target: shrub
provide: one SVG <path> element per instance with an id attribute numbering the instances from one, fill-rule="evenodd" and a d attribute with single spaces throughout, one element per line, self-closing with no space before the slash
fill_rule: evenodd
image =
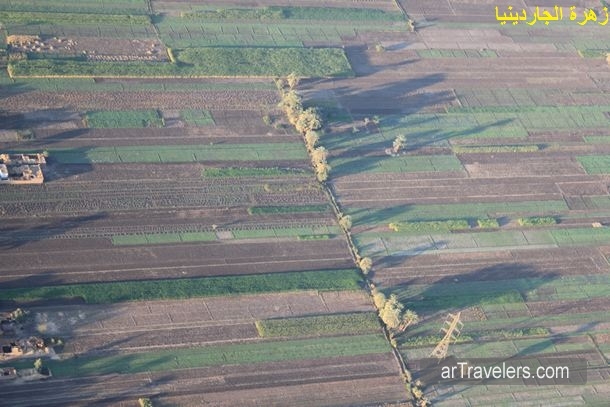
<path id="1" fill-rule="evenodd" d="M 375 305 L 378 310 L 381 310 L 384 306 L 386 301 L 386 297 L 383 293 L 378 291 L 377 289 L 373 289 L 372 293 L 373 295 L 373 300 Z"/>
<path id="2" fill-rule="evenodd" d="M 342 228 L 346 231 L 348 231 L 351 229 L 352 223 L 352 219 L 350 215 L 341 215 L 339 219 L 339 223 Z"/>
<path id="3" fill-rule="evenodd" d="M 553 225 L 557 223 L 556 219 L 553 217 L 547 216 L 549 217 L 530 217 L 518 218 L 518 222 L 520 226 L 546 226 Z"/>
<path id="4" fill-rule="evenodd" d="M 359 260 L 359 266 L 362 271 L 365 275 L 369 273 L 371 269 L 373 264 L 372 259 L 368 257 L 365 257 Z"/>
<path id="5" fill-rule="evenodd" d="M 140 407 L 153 407 L 152 401 L 148 398 L 139 398 L 138 401 Z"/>
<path id="6" fill-rule="evenodd" d="M 479 218 L 481 219 L 477 219 L 477 224 L 479 228 L 498 228 L 499 226 L 497 219 L 493 218 Z"/>

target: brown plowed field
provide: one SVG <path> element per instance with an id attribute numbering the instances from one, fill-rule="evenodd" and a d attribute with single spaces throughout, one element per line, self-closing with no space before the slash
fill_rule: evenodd
<path id="1" fill-rule="evenodd" d="M 207 344 L 232 343 L 261 340 L 253 323 L 260 319 L 370 311 L 371 303 L 365 293 L 359 291 L 329 292 L 302 291 L 291 293 L 276 293 L 182 300 L 148 301 L 103 305 L 48 305 L 27 308 L 33 313 L 32 327 L 43 331 L 47 334 L 67 339 L 63 352 L 82 354 L 90 352 L 145 351 L 149 349 L 201 346 Z"/>
<path id="2" fill-rule="evenodd" d="M 160 373 L 102 376 L 64 380 L 60 379 L 37 384 L 38 391 L 33 395 L 25 385 L 15 385 L 5 388 L 5 399 L 11 400 L 13 406 L 32 406 L 91 405 L 95 403 L 128 406 L 127 401 L 142 396 L 154 397 L 161 405 L 177 403 L 182 406 L 196 406 L 207 405 L 220 406 L 247 405 L 329 405 L 365 405 L 406 400 L 399 377 L 395 373 L 395 361 L 387 355 L 373 355 L 356 358 L 335 358 L 250 365 L 178 370 Z"/>

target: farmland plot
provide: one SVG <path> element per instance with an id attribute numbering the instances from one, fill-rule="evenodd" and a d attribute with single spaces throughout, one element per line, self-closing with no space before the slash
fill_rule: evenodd
<path id="1" fill-rule="evenodd" d="M 303 93 L 321 106 L 341 111 L 342 120 L 330 121 L 330 130 L 319 143 L 329 150 L 332 189 L 342 212 L 351 216 L 353 241 L 360 255 L 372 258 L 371 282 L 387 296 L 396 293 L 406 307 L 417 312 L 422 320 L 397 338 L 397 346 L 416 379 L 419 360 L 428 356 L 441 338 L 439 333 L 448 313 L 461 312 L 464 327 L 459 343 L 449 345 L 449 353 L 461 357 L 537 355 L 564 355 L 588 360 L 588 384 L 568 390 L 562 387 L 496 386 L 426 384 L 424 394 L 435 405 L 517 405 L 534 400 L 539 404 L 596 405 L 607 395 L 607 317 L 604 313 L 609 300 L 605 285 L 609 276 L 607 232 L 608 213 L 608 129 L 607 64 L 593 49 L 607 49 L 598 41 L 607 35 L 591 26 L 582 30 L 563 24 L 551 28 L 555 36 L 539 27 L 501 26 L 482 2 L 436 4 L 400 1 L 418 31 L 399 40 L 386 36 L 381 48 L 372 43 L 347 50 L 356 76 L 335 83 L 315 82 L 304 84 Z M 389 153 L 400 134 L 407 142 L 398 152 Z"/>
<path id="2" fill-rule="evenodd" d="M 401 402 L 408 399 L 388 342 L 374 328 L 371 300 L 357 290 L 362 284 L 326 194 L 314 180 L 302 142 L 285 127 L 265 125 L 277 118 L 278 97 L 270 77 L 295 71 L 304 78 L 297 87 L 307 106 L 320 106 L 328 126 L 318 142 L 329 150 L 330 188 L 342 213 L 352 216 L 351 234 L 359 254 L 373 258 L 369 279 L 385 294 L 395 294 L 422 318 L 394 343 L 417 379 L 418 360 L 430 354 L 447 313 L 461 311 L 465 325 L 460 343 L 449 345 L 454 355 L 568 355 L 589 360 L 589 384 L 577 387 L 503 387 L 427 385 L 422 392 L 436 405 L 507 405 L 534 400 L 542 405 L 600 403 L 607 398 L 609 246 L 608 121 L 607 34 L 596 25 L 570 26 L 567 22 L 550 26 L 500 25 L 484 2 L 399 2 L 413 21 L 413 34 L 394 2 L 327 1 L 343 19 L 332 27 L 318 12 L 319 2 L 262 1 L 244 7 L 240 2 L 149 2 L 125 1 L 96 8 L 90 1 L 61 12 L 106 15 L 105 21 L 135 15 L 133 23 L 93 26 L 41 23 L 26 27 L 16 17 L 9 27 L 28 33 L 72 37 L 159 40 L 159 61 L 52 60 L 42 53 L 9 63 L 14 78 L 1 78 L 8 113 L 3 125 L 8 130 L 33 129 L 33 139 L 7 141 L 8 150 L 49 150 L 48 182 L 39 188 L 2 188 L 2 290 L 8 308 L 38 300 L 49 313 L 37 323 L 48 329 L 61 312 L 79 319 L 78 309 L 99 310 L 92 302 L 110 303 L 113 311 L 67 337 L 66 350 L 80 353 L 79 358 L 53 362 L 57 381 L 40 384 L 35 396 L 14 385 L 7 394 L 14 405 L 49 404 L 47 394 L 64 394 L 55 404 L 129 402 L 146 395 L 163 404 L 194 405 L 351 405 Z M 102 128 L 89 129 L 66 115 L 64 131 L 30 115 L 43 107 L 50 111 L 68 106 L 78 115 L 101 111 L 158 112 L 135 121 L 101 121 Z M 50 2 L 32 0 L 2 11 L 37 13 Z M 198 78 L 210 75 L 263 75 L 268 79 L 237 80 Z M 75 81 L 31 77 L 38 75 L 83 75 Z M 386 152 L 403 133 L 407 144 L 393 155 Z M 148 300 L 125 307 L 115 301 Z M 71 369 L 89 377 L 68 378 Z"/>
<path id="3" fill-rule="evenodd" d="M 29 398 L 29 403 L 40 404 L 48 392 L 56 391 L 58 403 L 107 402 L 121 393 L 150 395 L 161 400 L 165 397 L 184 397 L 196 388 L 219 401 L 229 403 L 239 398 L 244 388 L 258 388 L 271 389 L 267 400 L 279 400 L 288 397 L 304 397 L 292 388 L 304 384 L 323 393 L 331 399 L 338 396 L 326 389 L 326 383 L 374 383 L 382 377 L 387 383 L 377 391 L 355 396 L 362 400 L 391 399 L 405 397 L 390 390 L 395 384 L 394 363 L 387 351 L 385 340 L 379 334 L 379 325 L 374 321 L 357 337 L 339 337 L 299 338 L 303 334 L 291 333 L 280 342 L 260 338 L 254 323 L 261 319 L 282 317 L 284 321 L 312 313 L 319 314 L 319 319 L 332 318 L 338 313 L 370 310 L 370 302 L 362 291 L 332 292 L 302 291 L 282 294 L 246 295 L 231 298 L 213 297 L 203 300 L 194 299 L 183 301 L 150 301 L 100 306 L 82 305 L 46 306 L 30 309 L 34 316 L 33 326 L 26 329 L 50 330 L 68 340 L 63 352 L 82 356 L 49 363 L 55 375 L 53 388 L 41 384 L 37 398 Z M 22 390 L 21 386 L 12 386 L 6 395 L 21 406 Z M 289 395 L 282 398 L 273 390 L 281 386 L 289 388 Z M 180 390 L 164 394 L 167 381 Z M 146 378 L 152 378 L 154 384 L 145 389 L 140 382 Z M 91 389 L 86 397 L 82 392 L 85 387 Z M 118 373 L 122 381 L 113 381 Z M 70 388 L 67 383 L 79 382 Z M 85 378 L 74 377 L 76 372 Z M 156 349 L 147 353 L 143 349 Z M 89 352 L 97 356 L 86 357 Z M 319 357 L 311 358 L 313 352 Z"/>

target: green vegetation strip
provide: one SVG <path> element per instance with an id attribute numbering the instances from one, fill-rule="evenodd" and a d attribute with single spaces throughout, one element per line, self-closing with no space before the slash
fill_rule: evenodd
<path id="1" fill-rule="evenodd" d="M 586 143 L 595 144 L 605 144 L 610 143 L 610 136 L 584 136 L 583 138 Z"/>
<path id="2" fill-rule="evenodd" d="M 396 157 L 384 156 L 349 158 L 332 158 L 329 163 L 331 165 L 333 174 L 338 175 L 345 175 L 359 173 L 394 173 L 459 171 L 463 170 L 461 163 L 454 155 L 431 155 L 429 156 L 402 156 Z"/>
<path id="3" fill-rule="evenodd" d="M 86 122 L 89 128 L 144 128 L 155 127 L 157 128 L 164 127 L 164 122 L 158 111 L 153 109 L 148 109 L 144 110 L 130 110 L 108 111 L 91 111 L 86 113 Z"/>
<path id="4" fill-rule="evenodd" d="M 350 313 L 348 314 L 342 314 L 311 316 L 292 318 L 272 319 L 256 321 L 256 327 L 261 337 L 282 337 L 317 336 L 340 335 L 354 335 L 380 331 L 380 324 L 375 313 Z"/>
<path id="5" fill-rule="evenodd" d="M 150 25 L 151 23 L 149 16 L 139 15 L 122 15 L 100 14 L 66 13 L 50 12 L 46 13 L 38 12 L 14 12 L 0 11 L 0 21 L 9 26 L 20 25 L 53 25 L 66 26 L 83 25 L 87 26 L 94 25 Z"/>
<path id="6" fill-rule="evenodd" d="M 210 161 L 256 161 L 275 160 L 279 157 L 288 160 L 304 160 L 308 157 L 304 147 L 301 143 L 243 143 L 239 144 L 207 145 L 183 145 L 169 146 L 165 145 L 151 146 L 128 146 L 106 147 L 95 147 L 88 149 L 49 149 L 50 159 L 65 164 L 114 163 L 161 163 L 174 162 L 178 163 Z"/>
<path id="7" fill-rule="evenodd" d="M 412 285 L 392 291 L 411 308 L 418 311 L 429 310 L 443 310 L 485 305 L 516 304 L 535 301 L 586 300 L 602 297 L 608 297 L 610 286 L 610 275 L 581 275 L 561 278 L 552 276 L 531 278 L 522 278 L 498 281 L 480 281 L 453 283 L 442 283 L 426 285 Z"/>
<path id="8" fill-rule="evenodd" d="M 112 245 L 130 245 L 153 244 L 185 243 L 188 242 L 195 242 L 216 241 L 216 234 L 213 232 L 184 232 L 182 233 L 170 233 L 148 234 L 142 234 L 120 235 L 112 237 Z"/>
<path id="9" fill-rule="evenodd" d="M 232 231 L 233 238 L 238 239 L 267 238 L 278 238 L 295 237 L 301 240 L 327 240 L 341 233 L 341 229 L 338 226 L 322 226 L 283 228 L 244 230 L 238 230 Z M 112 236 L 112 244 L 119 246 L 138 245 L 161 244 L 173 244 L 217 241 L 216 233 L 212 232 L 177 232 L 175 233 L 133 234 Z"/>
<path id="10" fill-rule="evenodd" d="M 21 0 L 17 1 L 8 1 L 0 2 L 0 10 L 23 11 L 39 11 L 45 13 L 67 12 L 78 13 L 117 14 L 146 14 L 148 9 L 146 0 L 115 0 L 104 2 L 97 0 L 90 0 L 68 1 L 59 2 L 55 0 Z"/>
<path id="11" fill-rule="evenodd" d="M 0 84 L 7 87 L 3 91 L 10 92 L 20 92 L 24 90 L 59 91 L 69 90 L 87 92 L 98 92 L 121 91 L 131 92 L 140 91 L 165 92 L 187 92 L 213 90 L 228 91 L 278 91 L 272 82 L 240 82 L 232 83 L 211 81 L 207 82 L 198 80 L 190 81 L 183 80 L 179 81 L 149 81 L 109 80 L 97 81 L 93 78 L 33 78 L 11 79 L 4 72 L 5 77 L 0 74 Z"/>
<path id="12" fill-rule="evenodd" d="M 604 58 L 608 55 L 609 49 L 581 49 L 583 50 L 578 50 L 579 55 L 583 58 Z"/>
<path id="13" fill-rule="evenodd" d="M 462 333 L 454 343 L 461 343 L 479 340 L 488 340 L 493 339 L 498 340 L 522 338 L 536 336 L 549 336 L 550 330 L 544 327 L 533 327 L 529 328 L 505 329 L 500 329 L 484 331 Z M 442 335 L 431 335 L 423 336 L 419 335 L 409 337 L 400 343 L 401 347 L 409 348 L 429 346 L 434 346 L 438 344 L 442 338 Z"/>
<path id="14" fill-rule="evenodd" d="M 448 220 L 446 221 L 434 221 L 412 222 L 397 222 L 389 224 L 389 228 L 396 232 L 418 233 L 425 232 L 448 232 L 454 230 L 463 230 L 471 228 L 467 220 Z"/>
<path id="15" fill-rule="evenodd" d="M 401 234 L 393 232 L 367 232 L 359 233 L 353 238 L 357 245 L 364 248 L 364 252 L 368 255 L 416 254 L 435 253 L 439 250 L 468 251 L 490 248 L 514 248 L 532 246 L 561 247 L 600 245 L 606 245 L 610 243 L 610 228 L 605 227 L 599 228 L 581 228 L 543 229 L 482 231 L 471 233 L 436 233 L 426 232 Z"/>
<path id="16" fill-rule="evenodd" d="M 182 13 L 181 17 L 187 19 L 236 20 L 260 20 L 264 21 L 273 20 L 282 20 L 289 19 L 322 21 L 329 20 L 333 22 L 342 21 L 404 21 L 403 15 L 398 12 L 388 12 L 383 10 L 366 8 L 304 7 L 283 7 L 271 6 L 273 7 L 253 8 L 209 9 Z"/>
<path id="17" fill-rule="evenodd" d="M 232 177 L 272 177 L 279 176 L 302 175 L 307 174 L 307 171 L 300 169 L 271 167 L 263 168 L 253 168 L 231 167 L 227 167 L 223 168 L 205 168 L 202 172 L 202 176 L 211 178 Z"/>
<path id="18" fill-rule="evenodd" d="M 330 206 L 327 204 L 318 204 L 316 205 L 305 205 L 283 206 L 260 206 L 252 207 L 248 208 L 248 213 L 252 215 L 267 214 L 297 213 L 308 212 L 326 212 L 330 210 Z"/>
<path id="19" fill-rule="evenodd" d="M 501 145 L 499 146 L 453 146 L 452 149 L 455 154 L 487 153 L 509 153 L 513 152 L 517 153 L 520 152 L 535 152 L 540 150 L 540 147 L 537 145 Z"/>
<path id="20" fill-rule="evenodd" d="M 344 356 L 345 357 L 389 352 L 389 348 L 382 334 L 370 334 L 357 336 L 346 336 L 271 342 L 267 341 L 262 342 L 175 349 L 107 356 L 103 354 L 99 355 L 67 359 L 62 361 L 45 360 L 44 365 L 50 369 L 55 377 L 63 378 L 113 374 L 130 374 L 153 371 L 164 371 L 212 366 L 248 364 L 293 360 L 302 360 Z M 31 366 L 31 362 L 23 362 L 23 366 Z M 11 366 L 23 367 L 14 362 Z"/>
<path id="21" fill-rule="evenodd" d="M 460 219 L 495 217 L 495 214 L 502 215 L 516 213 L 531 213 L 567 211 L 569 209 L 564 200 L 551 200 L 546 201 L 501 202 L 491 203 L 434 204 L 428 204 L 402 205 L 383 209 L 371 208 L 349 208 L 348 212 L 352 217 L 354 223 L 359 225 L 369 223 L 373 224 L 397 222 Z"/>
<path id="22" fill-rule="evenodd" d="M 591 155 L 589 156 L 577 156 L 576 158 L 583 167 L 585 171 L 589 174 L 606 174 L 610 173 L 610 155 Z"/>
<path id="23" fill-rule="evenodd" d="M 218 76 L 282 76 L 293 72 L 302 77 L 352 76 L 353 73 L 344 51 L 337 48 L 222 48 L 191 48 L 176 53 L 177 63 L 145 62 L 130 61 L 126 62 L 99 62 L 68 60 L 23 60 L 10 62 L 8 68 L 11 77 L 174 77 L 180 78 Z"/>
<path id="24" fill-rule="evenodd" d="M 325 240 L 341 233 L 341 229 L 336 226 L 314 226 L 310 227 L 281 228 L 265 229 L 239 230 L 232 231 L 234 238 L 239 239 L 266 238 L 272 238 L 276 237 L 280 238 L 289 237 L 296 237 L 302 240 L 313 240 L 320 239 Z"/>
<path id="25" fill-rule="evenodd" d="M 251 275 L 165 280 L 153 280 L 81 284 L 4 289 L 0 289 L 0 300 L 24 302 L 30 301 L 59 299 L 82 298 L 88 303 L 110 303 L 128 301 L 188 298 L 234 294 L 259 293 L 282 291 L 311 290 L 357 290 L 361 281 L 359 273 L 353 269 L 340 269 Z"/>

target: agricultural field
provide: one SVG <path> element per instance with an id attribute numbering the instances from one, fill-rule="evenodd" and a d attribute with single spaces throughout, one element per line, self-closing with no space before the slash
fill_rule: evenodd
<path id="1" fill-rule="evenodd" d="M 13 406 L 137 405 L 139 398 L 149 398 L 155 406 L 248 405 L 399 405 L 410 402 L 398 361 L 375 310 L 326 190 L 316 181 L 303 140 L 286 123 L 277 105 L 281 98 L 273 78 L 293 72 L 302 77 L 337 78 L 354 76 L 343 45 L 379 35 L 402 35 L 407 31 L 403 14 L 390 0 L 380 2 L 378 7 L 340 2 L 331 16 L 316 4 L 263 4 L 222 12 L 226 2 L 83 1 L 32 0 L 0 3 L 0 20 L 6 51 L 2 53 L 0 83 L 3 102 L 0 121 L 0 151 L 46 153 L 43 185 L 0 185 L 0 276 L 0 310 L 3 315 L 20 307 L 29 312 L 18 335 L 38 335 L 55 344 L 53 358 L 43 357 L 43 365 L 54 374 L 49 380 L 3 386 L 3 400 Z M 32 358 L 1 361 L 20 370 L 32 368 Z M 3 344 L 14 336 L 0 335 Z M 339 15 L 341 24 L 330 28 Z M 278 17 L 268 22 L 266 13 Z"/>
<path id="2" fill-rule="evenodd" d="M 420 383 L 423 396 L 434 405 L 451 406 L 494 405 L 603 405 L 608 395 L 608 305 L 610 196 L 608 191 L 610 123 L 608 91 L 607 31 L 592 25 L 584 27 L 565 22 L 544 26 L 500 25 L 491 6 L 482 2 L 400 2 L 417 30 L 401 39 L 389 37 L 346 51 L 356 77 L 330 81 L 311 80 L 300 89 L 307 105 L 321 107 L 330 123 L 318 144 L 328 149 L 329 185 L 342 213 L 351 217 L 351 239 L 360 256 L 372 258 L 372 268 L 367 277 L 386 297 L 395 293 L 400 302 L 420 316 L 419 323 L 396 337 L 396 345 L 416 381 L 421 364 L 443 337 L 439 332 L 448 314 L 460 312 L 464 326 L 458 342 L 449 346 L 449 354 L 459 358 L 500 357 L 507 361 L 514 357 L 548 355 L 579 358 L 587 362 L 588 383 L 583 386 L 527 386 Z M 596 3 L 576 2 L 581 16 L 583 7 L 604 7 Z"/>
<path id="3" fill-rule="evenodd" d="M 0 153 L 46 153 L 43 185 L 0 185 L 0 313 L 27 309 L 21 335 L 38 335 L 53 341 L 56 356 L 42 359 L 54 376 L 44 381 L 3 384 L 3 400 L 13 406 L 134 405 L 146 397 L 156 406 L 364 405 L 601 405 L 609 399 L 610 275 L 610 76 L 606 59 L 610 35 L 601 24 L 552 21 L 549 25 L 499 24 L 488 1 L 392 1 L 312 0 L 200 1 L 128 0 L 106 1 L 14 0 L 0 3 L 0 37 L 7 45 L 0 55 Z M 461 337 L 449 346 L 449 354 L 461 358 L 483 357 L 560 356 L 587 361 L 587 384 L 574 386 L 469 385 L 419 382 L 421 365 L 441 338 L 439 331 L 449 314 L 461 312 Z M 304 108 L 317 108 L 324 126 L 314 142 L 296 132 L 283 112 L 286 89 L 277 78 L 294 73 L 300 80 L 293 87 Z M 418 314 L 420 320 L 399 334 L 385 327 L 371 294 L 373 288 Z M 312 146 L 323 147 L 329 178 L 320 182 Z M 590 6 L 602 17 L 604 3 L 576 1 L 579 17 Z M 32 368 L 33 359 L 1 361 L 0 367 Z M 13 336 L 0 334 L 3 346 Z M 529 13 L 539 4 L 525 2 Z"/>

